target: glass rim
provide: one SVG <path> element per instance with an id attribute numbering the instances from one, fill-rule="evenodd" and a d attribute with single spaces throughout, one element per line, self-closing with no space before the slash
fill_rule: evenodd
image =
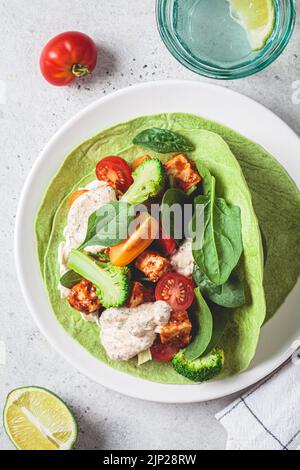
<path id="1" fill-rule="evenodd" d="M 158 30 L 162 40 L 166 47 L 176 60 L 193 72 L 206 77 L 222 80 L 229 80 L 243 78 L 254 74 L 264 69 L 273 63 L 282 53 L 288 44 L 290 40 L 294 30 L 296 18 L 295 5 L 295 0 L 288 0 L 289 7 L 284 25 L 284 30 L 282 31 L 274 49 L 270 51 L 272 35 L 267 44 L 263 49 L 264 54 L 262 54 L 254 61 L 245 62 L 239 66 L 228 68 L 223 68 L 215 65 L 207 61 L 197 58 L 183 49 L 179 49 L 179 44 L 175 42 L 175 37 L 171 32 L 169 23 L 166 16 L 166 8 L 170 0 L 156 0 L 156 18 Z M 278 31 L 275 27 L 273 34 Z M 269 43 L 269 50 L 266 48 Z"/>

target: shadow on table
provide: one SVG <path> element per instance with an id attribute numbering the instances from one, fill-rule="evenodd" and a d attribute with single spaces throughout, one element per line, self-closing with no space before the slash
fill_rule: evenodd
<path id="1" fill-rule="evenodd" d="M 101 429 L 101 423 L 99 422 L 97 423 L 93 422 L 93 418 L 92 414 L 88 415 L 82 415 L 79 410 L 73 409 L 74 415 L 80 417 L 78 420 L 78 437 L 73 450 L 100 450 L 105 448 L 105 437 Z"/>
<path id="2" fill-rule="evenodd" d="M 103 82 L 103 85 L 107 86 L 110 78 L 116 70 L 117 66 L 117 59 L 115 53 L 110 49 L 106 46 L 104 47 L 103 45 L 97 44 L 98 56 L 98 61 L 95 69 L 89 77 L 83 78 L 79 81 L 77 81 L 77 85 L 79 84 L 83 87 L 87 88 L 99 82 Z"/>

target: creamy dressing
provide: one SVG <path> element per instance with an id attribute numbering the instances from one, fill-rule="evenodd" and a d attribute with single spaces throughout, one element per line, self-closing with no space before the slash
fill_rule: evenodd
<path id="1" fill-rule="evenodd" d="M 189 238 L 185 240 L 178 250 L 170 259 L 172 268 L 181 275 L 186 276 L 191 276 L 193 272 L 194 266 L 194 260 L 192 252 L 192 239 Z"/>
<path id="2" fill-rule="evenodd" d="M 109 184 L 104 181 L 97 180 L 93 180 L 92 182 L 83 187 L 80 187 L 79 190 L 91 190 L 106 186 Z"/>
<path id="3" fill-rule="evenodd" d="M 77 199 L 75 201 L 69 211 L 66 228 L 64 232 L 66 242 L 65 245 L 64 255 L 67 259 L 71 250 L 76 248 L 84 242 L 86 235 L 89 216 L 95 211 L 108 203 L 116 200 L 115 190 L 105 183 L 101 186 L 90 190 L 82 195 Z M 88 247 L 88 251 L 93 252 L 99 251 L 99 246 Z"/>
<path id="4" fill-rule="evenodd" d="M 156 302 L 143 304 L 135 308 L 111 308 L 104 311 L 99 320 L 99 324 L 101 329 L 100 336 L 101 343 L 110 359 L 115 360 L 126 361 L 134 357 L 140 353 L 150 348 L 156 339 L 156 334 L 160 332 L 161 328 L 168 323 L 171 313 L 171 308 L 165 301 L 158 301 Z"/>
<path id="5" fill-rule="evenodd" d="M 66 228 L 62 231 L 66 241 L 60 243 L 58 250 L 58 258 L 60 273 L 62 275 L 69 270 L 67 265 L 70 251 L 77 248 L 84 242 L 87 229 L 89 216 L 95 211 L 108 203 L 116 200 L 116 195 L 114 189 L 107 184 L 106 182 L 95 180 L 82 189 L 89 190 L 76 199 L 69 211 Z M 92 246 L 85 249 L 92 253 L 96 253 L 104 249 L 106 247 L 98 246 Z M 70 290 L 65 288 L 59 284 L 58 287 L 60 291 L 62 298 L 66 298 L 69 294 Z"/>

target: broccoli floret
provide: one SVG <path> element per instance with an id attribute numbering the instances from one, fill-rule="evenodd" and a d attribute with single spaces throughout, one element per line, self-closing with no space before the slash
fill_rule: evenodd
<path id="1" fill-rule="evenodd" d="M 220 373 L 223 367 L 224 363 L 224 354 L 223 350 L 217 349 L 213 349 L 210 353 L 204 356 L 192 361 L 188 361 L 184 356 L 184 350 L 179 351 L 173 359 L 172 363 L 174 368 L 176 372 L 192 381 L 197 382 L 203 382 L 211 379 Z"/>
<path id="2" fill-rule="evenodd" d="M 74 271 L 92 283 L 96 288 L 97 294 L 102 305 L 106 308 L 122 306 L 128 298 L 130 289 L 129 270 L 127 267 L 117 267 L 107 263 L 102 263 L 96 260 L 86 253 L 79 250 L 71 250 L 68 266 Z"/>
<path id="3" fill-rule="evenodd" d="M 132 174 L 134 181 L 127 191 L 121 199 L 122 201 L 133 205 L 140 204 L 145 201 L 150 197 L 156 196 L 163 189 L 165 178 L 165 170 L 161 161 L 157 158 L 150 158 L 143 161 Z"/>

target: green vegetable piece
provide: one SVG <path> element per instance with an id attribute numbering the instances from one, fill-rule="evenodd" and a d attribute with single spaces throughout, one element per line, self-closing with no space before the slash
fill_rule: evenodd
<path id="1" fill-rule="evenodd" d="M 195 162 L 198 171 L 201 176 L 202 180 L 203 194 L 206 195 L 210 195 L 212 190 L 213 184 L 213 177 L 211 173 L 208 168 L 204 166 L 198 161 Z"/>
<path id="2" fill-rule="evenodd" d="M 223 367 L 224 363 L 224 354 L 223 350 L 219 349 L 213 349 L 210 353 L 206 355 L 193 361 L 190 361 L 185 358 L 184 350 L 182 350 L 178 353 L 177 353 L 173 359 L 172 364 L 176 372 L 194 382 L 198 383 L 210 380 L 216 376 L 220 373 Z"/>
<path id="3" fill-rule="evenodd" d="M 84 243 L 79 247 L 82 249 L 89 246 L 98 245 L 108 247 L 114 246 L 120 243 L 127 238 L 130 224 L 134 219 L 134 215 L 132 211 L 132 207 L 121 201 L 115 201 L 105 205 L 90 215 L 88 222 L 87 234 Z"/>
<path id="4" fill-rule="evenodd" d="M 241 219 L 241 212 L 239 207 L 227 204 L 225 200 L 221 198 L 216 198 L 215 193 L 215 178 L 212 177 L 211 193 L 207 196 L 199 196 L 195 198 L 195 211 L 197 211 L 197 206 L 201 205 L 204 210 L 204 233 L 201 241 L 199 234 L 194 235 L 193 240 L 193 254 L 196 264 L 209 280 L 217 285 L 222 285 L 227 281 L 232 271 L 238 263 L 243 250 Z M 193 234 L 195 234 L 196 227 L 195 222 L 197 220 L 194 215 L 192 223 Z"/>
<path id="5" fill-rule="evenodd" d="M 169 175 L 168 178 L 169 186 L 170 188 L 174 188 L 175 187 L 174 184 L 174 177 L 173 175 Z"/>
<path id="6" fill-rule="evenodd" d="M 213 318 L 213 331 L 211 339 L 209 344 L 203 354 L 204 356 L 210 353 L 215 348 L 219 347 L 226 330 L 227 326 L 230 322 L 232 320 L 232 316 L 229 314 L 228 310 L 223 307 L 216 305 L 211 306 L 211 310 Z"/>
<path id="7" fill-rule="evenodd" d="M 98 257 L 100 262 L 109 262 L 110 260 L 110 259 L 109 255 L 103 252 L 99 252 L 94 256 Z"/>
<path id="8" fill-rule="evenodd" d="M 192 206 L 190 202 L 190 198 L 182 190 L 175 188 L 171 188 L 166 191 L 163 197 L 161 207 L 161 220 L 162 226 L 167 235 L 171 237 L 179 244 L 184 239 L 187 231 L 186 225 L 189 221 L 186 213 L 184 218 L 184 210 L 188 211 L 188 204 L 191 209 L 190 218 L 192 217 Z"/>
<path id="9" fill-rule="evenodd" d="M 144 130 L 140 133 L 133 139 L 133 143 L 147 149 L 150 149 L 157 152 L 162 154 L 174 152 L 187 152 L 194 151 L 195 147 L 188 139 L 181 135 L 175 132 L 165 129 L 155 128 L 156 127 Z"/>
<path id="10" fill-rule="evenodd" d="M 151 351 L 149 348 L 148 350 L 141 352 L 138 355 L 138 366 L 140 366 L 152 360 L 152 356 Z"/>
<path id="11" fill-rule="evenodd" d="M 73 288 L 76 284 L 80 283 L 83 278 L 83 277 L 74 271 L 72 270 L 68 270 L 60 279 L 60 284 L 64 287 L 69 289 Z"/>
<path id="12" fill-rule="evenodd" d="M 161 161 L 157 158 L 151 158 L 143 161 L 132 174 L 134 181 L 125 194 L 121 198 L 122 202 L 134 205 L 141 204 L 149 198 L 158 195 L 164 186 L 165 178 L 165 170 Z"/>
<path id="13" fill-rule="evenodd" d="M 198 188 L 198 187 L 199 186 L 195 185 L 193 186 L 189 189 L 187 190 L 186 194 L 189 196 L 193 195 Z"/>
<path id="14" fill-rule="evenodd" d="M 122 306 L 128 298 L 130 289 L 129 274 L 129 269 L 114 266 L 108 263 L 100 263 L 86 253 L 78 250 L 72 250 L 70 256 L 68 264 L 69 268 L 73 270 L 91 282 L 97 288 L 97 294 L 102 305 L 106 308 Z"/>
<path id="15" fill-rule="evenodd" d="M 184 351 L 184 355 L 187 360 L 192 361 L 198 358 L 203 354 L 210 342 L 212 337 L 213 327 L 213 320 L 211 312 L 203 297 L 202 296 L 199 288 L 195 288 L 195 300 L 194 304 L 195 318 L 195 323 L 197 323 L 197 332 L 192 342 Z"/>
<path id="16" fill-rule="evenodd" d="M 200 288 L 204 296 L 216 304 L 228 308 L 235 308 L 243 306 L 246 302 L 244 285 L 240 280 L 237 275 L 232 273 L 226 283 L 222 285 L 217 285 L 212 283 L 196 266 L 194 270 L 193 277 L 195 282 Z"/>
<path id="17" fill-rule="evenodd" d="M 263 250 L 264 266 L 266 266 L 268 259 L 268 246 L 266 237 L 261 227 L 260 226 L 260 230 L 262 243 Z"/>

